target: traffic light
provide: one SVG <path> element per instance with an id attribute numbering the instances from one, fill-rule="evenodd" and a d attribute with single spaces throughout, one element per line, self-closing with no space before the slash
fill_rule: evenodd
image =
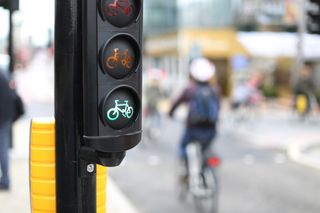
<path id="1" fill-rule="evenodd" d="M 141 104 L 142 82 L 142 59 L 141 55 L 142 33 L 142 0 L 98 0 L 98 4 L 94 1 L 83 0 L 83 116 L 84 134 L 82 148 L 85 151 L 82 157 L 100 164 L 107 166 L 115 166 L 119 165 L 125 156 L 125 152 L 138 144 L 141 139 Z M 88 158 L 93 152 L 95 157 Z"/>
<path id="2" fill-rule="evenodd" d="M 12 11 L 20 10 L 19 9 L 19 0 L 0 0 L 0 7 L 3 7 L 4 9 L 8 9 Z"/>
<path id="3" fill-rule="evenodd" d="M 308 16 L 307 25 L 308 31 L 311 33 L 320 34 L 320 0 L 308 0 L 310 1 L 308 5 L 307 16 Z"/>

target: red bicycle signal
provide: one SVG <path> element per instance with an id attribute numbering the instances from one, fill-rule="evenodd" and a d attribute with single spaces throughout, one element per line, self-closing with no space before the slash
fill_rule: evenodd
<path id="1" fill-rule="evenodd" d="M 129 0 L 114 0 L 114 2 L 106 5 L 105 10 L 107 16 L 112 17 L 116 16 L 120 13 L 118 12 L 122 12 L 123 15 L 127 16 L 131 16 L 133 11 L 133 6 Z"/>

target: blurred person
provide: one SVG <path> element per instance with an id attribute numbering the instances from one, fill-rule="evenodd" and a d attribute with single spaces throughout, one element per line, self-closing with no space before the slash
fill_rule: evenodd
<path id="1" fill-rule="evenodd" d="M 311 69 L 312 71 L 310 64 L 307 63 L 306 62 L 300 71 L 299 76 L 299 80 L 294 89 L 294 108 L 304 116 L 308 114 L 311 110 L 313 106 L 313 104 L 316 104 L 315 86 L 312 79 L 311 74 Z"/>
<path id="2" fill-rule="evenodd" d="M 146 100 L 145 117 L 145 135 L 147 136 L 149 140 L 157 140 L 160 135 L 161 130 L 161 115 L 158 109 L 158 106 L 161 100 L 162 96 L 162 92 L 160 86 L 161 78 L 163 71 L 160 69 L 153 68 L 153 69 L 148 70 L 148 79 L 145 91 Z"/>
<path id="3" fill-rule="evenodd" d="M 25 47 L 23 48 L 21 48 L 17 50 L 16 57 L 16 62 L 17 66 L 23 69 L 27 69 L 26 68 L 30 63 L 32 59 L 32 55 L 30 51 L 31 50 Z"/>
<path id="4" fill-rule="evenodd" d="M 0 186 L 0 190 L 9 190 L 10 183 L 9 174 L 9 156 L 10 138 L 10 134 L 13 118 L 14 120 L 14 98 L 13 93 L 9 85 L 9 82 L 4 75 L 3 72 L 0 72 L 0 165 L 1 171 Z"/>
<path id="5" fill-rule="evenodd" d="M 262 98 L 261 92 L 259 90 L 262 81 L 262 77 L 260 74 L 256 73 L 252 75 L 251 75 L 247 81 L 243 81 L 239 83 L 241 84 L 236 85 L 233 91 L 232 100 L 231 106 L 233 110 L 237 110 L 241 107 L 249 107 L 256 106 L 261 102 Z"/>
<path id="6" fill-rule="evenodd" d="M 220 96 L 218 87 L 210 85 L 210 80 L 214 77 L 216 69 L 214 65 L 208 60 L 204 58 L 200 58 L 192 60 L 190 67 L 190 72 L 191 80 L 182 93 L 173 104 L 169 113 L 169 117 L 173 117 L 174 113 L 178 106 L 184 103 L 189 105 L 189 112 L 186 121 L 186 127 L 179 146 L 179 155 L 182 161 L 187 162 L 186 155 L 186 148 L 188 144 L 194 141 L 200 142 L 203 152 L 207 150 L 211 147 L 212 142 L 216 135 L 217 129 L 217 125 L 220 107 Z"/>
<path id="7" fill-rule="evenodd" d="M 158 104 L 161 99 L 162 95 L 161 89 L 160 86 L 161 78 L 158 73 L 163 71 L 159 69 L 152 69 L 148 71 L 148 79 L 145 91 L 146 99 L 147 110 L 151 113 L 157 113 L 158 109 Z"/>

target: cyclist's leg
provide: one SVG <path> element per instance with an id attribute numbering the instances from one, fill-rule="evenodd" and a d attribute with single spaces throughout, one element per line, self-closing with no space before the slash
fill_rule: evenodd
<path id="1" fill-rule="evenodd" d="M 189 173 L 188 168 L 188 163 L 187 152 L 186 148 L 188 144 L 189 144 L 192 139 L 191 129 L 187 128 L 184 133 L 182 137 L 181 141 L 179 145 L 179 154 L 178 152 L 180 162 L 185 168 L 184 174 L 181 174 L 182 178 L 187 178 Z"/>
<path id="2" fill-rule="evenodd" d="M 183 136 L 179 145 L 179 157 L 183 159 L 186 159 L 187 155 L 186 148 L 188 144 L 191 140 L 191 136 L 190 129 L 187 128 L 185 131 L 184 135 Z"/>
<path id="3" fill-rule="evenodd" d="M 207 138 L 204 142 L 203 140 L 202 147 L 202 153 L 205 155 L 202 155 L 206 158 L 209 157 L 213 155 L 212 148 L 214 140 L 216 136 L 216 130 L 211 130 L 207 133 L 207 135 L 208 133 Z M 206 160 L 205 158 L 204 160 Z"/>

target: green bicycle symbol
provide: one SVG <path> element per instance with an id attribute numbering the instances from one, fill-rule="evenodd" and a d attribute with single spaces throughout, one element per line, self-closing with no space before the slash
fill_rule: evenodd
<path id="1" fill-rule="evenodd" d="M 115 107 L 108 110 L 107 114 L 107 118 L 111 121 L 114 121 L 118 119 L 120 115 L 120 113 L 122 113 L 122 117 L 130 119 L 133 115 L 133 107 L 129 106 L 129 101 L 127 100 L 125 100 L 123 104 L 119 104 L 120 100 L 115 100 Z"/>

